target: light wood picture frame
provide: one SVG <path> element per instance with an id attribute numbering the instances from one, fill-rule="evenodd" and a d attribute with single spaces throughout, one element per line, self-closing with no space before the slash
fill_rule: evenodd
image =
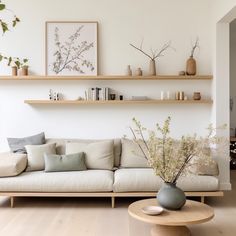
<path id="1" fill-rule="evenodd" d="M 98 76 L 98 21 L 47 21 L 45 24 L 45 58 L 45 74 L 53 76 Z"/>

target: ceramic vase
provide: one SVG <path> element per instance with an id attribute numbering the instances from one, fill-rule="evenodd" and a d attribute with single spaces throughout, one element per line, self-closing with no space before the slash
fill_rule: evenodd
<path id="1" fill-rule="evenodd" d="M 186 201 L 186 197 L 184 192 L 173 183 L 164 183 L 163 185 L 157 194 L 157 200 L 160 205 L 161 206 L 166 209 L 171 210 L 179 210 L 185 205 Z"/>
<path id="2" fill-rule="evenodd" d="M 12 76 L 17 76 L 18 72 L 18 68 L 15 66 L 13 66 L 12 69 Z"/>
<path id="3" fill-rule="evenodd" d="M 21 70 L 21 75 L 24 76 L 28 76 L 28 66 L 23 66 Z"/>
<path id="4" fill-rule="evenodd" d="M 192 57 L 191 57 L 187 60 L 186 67 L 186 74 L 189 75 L 196 75 L 196 69 L 197 71 L 196 64 L 196 60 Z"/>
<path id="5" fill-rule="evenodd" d="M 149 75 L 152 76 L 156 76 L 156 64 L 155 60 L 150 60 L 149 69 Z"/>

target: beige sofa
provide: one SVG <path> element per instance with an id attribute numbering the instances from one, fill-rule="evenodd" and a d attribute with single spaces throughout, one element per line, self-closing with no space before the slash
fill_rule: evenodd
<path id="1" fill-rule="evenodd" d="M 160 189 L 162 183 L 161 179 L 154 174 L 152 169 L 144 167 L 134 159 L 129 163 L 130 167 L 124 167 L 124 160 L 122 160 L 122 145 L 120 139 L 114 139 L 114 167 L 112 170 L 94 169 L 89 169 L 84 171 L 52 172 L 47 173 L 43 171 L 36 171 L 24 172 L 17 176 L 0 178 L 0 196 L 9 196 L 11 200 L 11 205 L 13 208 L 14 197 L 25 196 L 55 196 L 90 197 L 111 197 L 113 208 L 115 205 L 115 197 L 151 197 L 156 196 L 156 192 Z M 188 174 L 187 176 L 181 178 L 178 183 L 178 186 L 184 190 L 187 196 L 199 196 L 203 202 L 205 196 L 223 196 L 222 189 L 220 187 L 220 177 L 212 176 Z M 88 143 L 95 142 L 95 140 L 55 139 L 48 139 L 46 143 L 57 143 L 57 154 L 65 154 L 65 146 L 66 142 L 73 142 Z M 134 165 L 132 168 L 132 161 Z"/>

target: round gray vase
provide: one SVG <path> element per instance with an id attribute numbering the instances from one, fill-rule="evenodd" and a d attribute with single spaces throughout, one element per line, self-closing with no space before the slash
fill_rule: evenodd
<path id="1" fill-rule="evenodd" d="M 169 210 L 179 210 L 185 205 L 186 201 L 186 197 L 183 191 L 179 188 L 173 183 L 164 183 L 160 190 L 158 191 L 157 195 L 157 199 L 160 205 L 161 206 Z"/>

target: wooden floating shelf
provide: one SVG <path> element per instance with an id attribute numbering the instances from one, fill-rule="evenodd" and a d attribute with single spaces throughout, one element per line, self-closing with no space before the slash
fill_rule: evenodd
<path id="1" fill-rule="evenodd" d="M 131 76 L 113 75 L 109 75 L 89 76 L 39 76 L 35 75 L 37 76 L 0 76 L 0 81 L 19 81 L 23 80 L 32 81 L 54 81 L 54 80 L 58 81 L 62 81 L 69 80 L 67 81 L 74 80 L 106 80 L 119 80 L 123 81 L 126 80 L 212 80 L 214 76 L 210 75 L 204 75 L 188 76 L 168 75 L 148 76 Z"/>
<path id="2" fill-rule="evenodd" d="M 110 104 L 114 105 L 121 104 L 211 104 L 214 102 L 211 100 L 139 100 L 120 100 L 98 101 L 72 100 L 62 100 L 58 101 L 48 100 L 25 100 L 24 103 L 34 105 L 93 105 Z"/>

